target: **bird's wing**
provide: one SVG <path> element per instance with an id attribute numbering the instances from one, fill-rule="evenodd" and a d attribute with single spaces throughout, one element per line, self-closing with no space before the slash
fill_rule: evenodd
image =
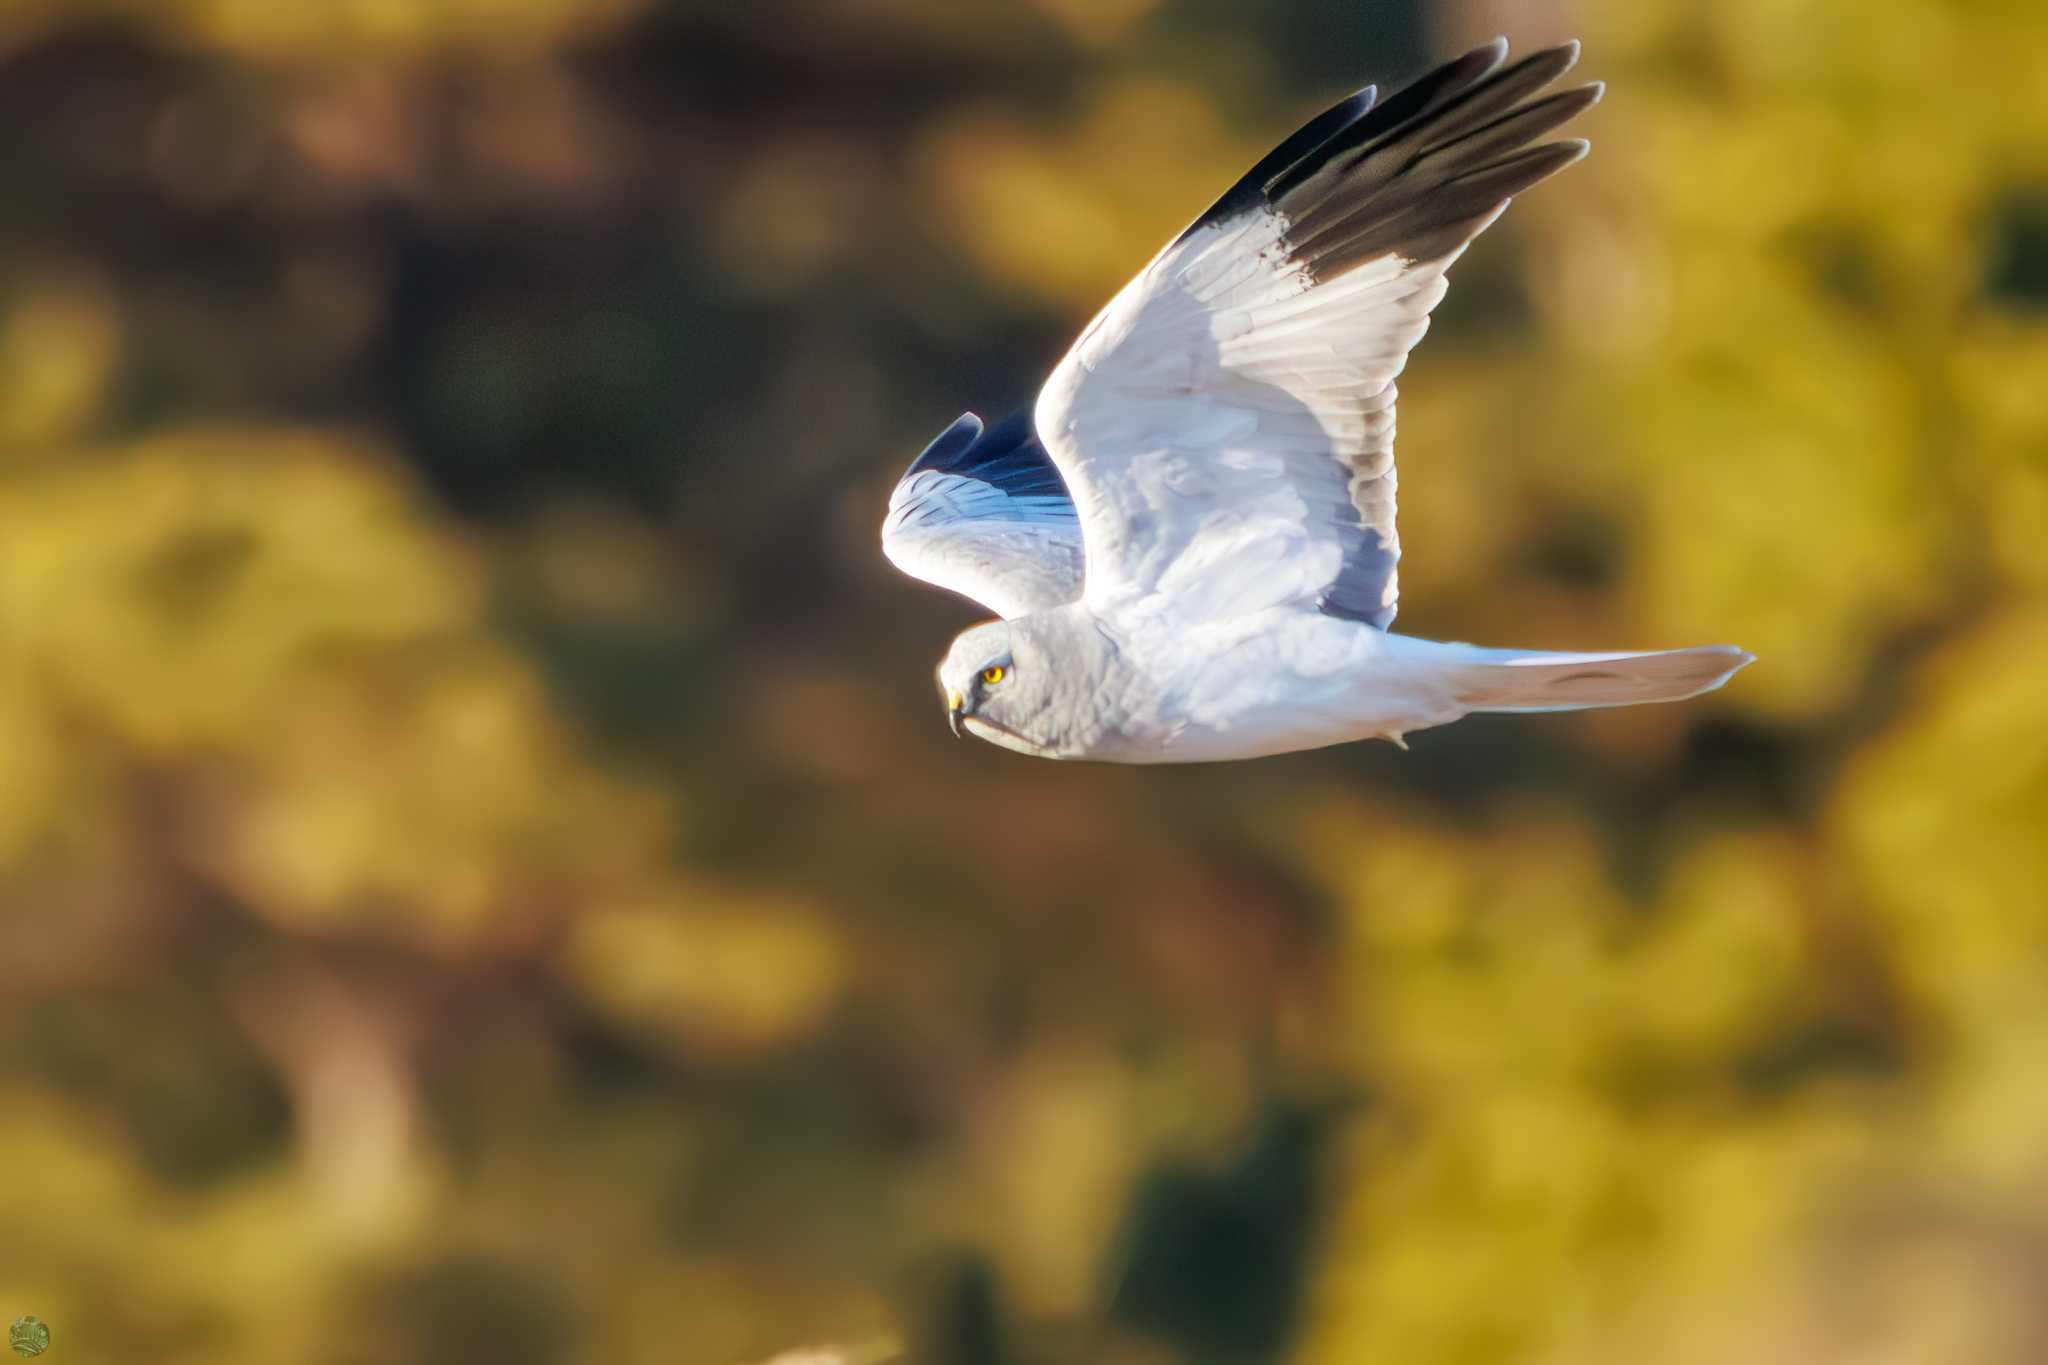
<path id="1" fill-rule="evenodd" d="M 904 573 L 970 597 L 1007 619 L 1075 601 L 1082 589 L 1083 539 L 1075 506 L 1033 428 L 1031 410 L 1025 409 L 990 430 L 971 412 L 958 419 L 916 458 L 893 490 L 882 536 L 884 553 Z"/>
<path id="2" fill-rule="evenodd" d="M 1371 87 L 1324 113 L 1276 149 L 1158 256 L 1087 328 L 1042 388 L 1035 423 L 1078 507 L 1086 546 L 1086 596 L 1093 605 L 1154 594 L 1174 620 L 1200 620 L 1296 600 L 1385 629 L 1396 613 L 1394 381 L 1447 287 L 1445 270 L 1516 194 L 1580 158 L 1585 142 L 1537 140 L 1599 99 L 1598 84 L 1536 97 L 1576 62 L 1577 43 L 1545 50 L 1503 68 L 1508 45 L 1499 39 L 1437 69 L 1376 106 Z"/>

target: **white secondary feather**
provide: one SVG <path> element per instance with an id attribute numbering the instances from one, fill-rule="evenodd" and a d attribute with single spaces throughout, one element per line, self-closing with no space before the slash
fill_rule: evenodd
<path id="1" fill-rule="evenodd" d="M 978 479 L 927 469 L 905 477 L 893 492 L 883 534 L 884 553 L 902 572 L 974 599 L 1006 619 L 1068 603 L 1079 595 L 1083 580 L 1083 540 L 1069 499 L 1010 497 Z"/>
<path id="2" fill-rule="evenodd" d="M 958 419 L 920 454 L 893 489 L 881 536 L 885 555 L 905 573 L 967 596 L 1008 619 L 1075 601 L 1083 582 L 1083 540 L 1074 506 L 1024 412 L 988 431 L 972 412 Z"/>
<path id="3" fill-rule="evenodd" d="M 1261 208 L 1235 223 L 1198 228 L 1159 257 L 1121 292 L 1085 332 L 1041 390 L 1035 421 L 1080 510 L 1088 560 L 1087 597 L 1096 604 L 1158 593 L 1176 616 L 1199 619 L 1323 596 L 1348 568 L 1378 626 L 1391 620 L 1397 600 L 1394 443 L 1396 379 L 1447 287 L 1445 273 L 1465 243 L 1432 260 L 1413 261 L 1391 253 L 1324 286 L 1285 253 L 1286 218 Z"/>

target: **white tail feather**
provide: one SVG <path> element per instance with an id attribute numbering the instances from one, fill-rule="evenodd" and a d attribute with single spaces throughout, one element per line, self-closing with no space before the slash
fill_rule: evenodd
<path id="1" fill-rule="evenodd" d="M 1504 650 L 1472 650 L 1473 659 L 1451 671 L 1457 702 L 1467 710 L 1524 713 L 1573 710 L 1683 700 L 1717 688 L 1755 657 L 1735 646 L 1715 645 L 1663 651 L 1630 653 L 1571 653 Z"/>

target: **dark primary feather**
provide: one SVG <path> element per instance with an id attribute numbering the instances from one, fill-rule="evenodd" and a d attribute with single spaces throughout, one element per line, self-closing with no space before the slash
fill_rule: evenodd
<path id="1" fill-rule="evenodd" d="M 943 470 L 951 467 L 952 463 L 962 457 L 984 434 L 984 423 L 978 415 L 970 411 L 962 414 L 923 449 L 906 471 L 905 477 L 927 469 Z"/>
<path id="2" fill-rule="evenodd" d="M 1497 39 L 1418 77 L 1360 120 L 1348 124 L 1341 133 L 1274 177 L 1268 187 L 1267 198 L 1275 203 L 1303 188 L 1314 178 L 1327 172 L 1340 176 L 1345 168 L 1341 158 L 1390 132 L 1408 126 L 1434 112 L 1499 65 L 1506 55 L 1506 41 Z"/>
<path id="3" fill-rule="evenodd" d="M 1274 179 L 1370 112 L 1377 97 L 1377 87 L 1370 84 L 1318 116 L 1272 150 L 1185 230 L 1175 244 L 1203 226 L 1228 220 L 1265 203 L 1267 191 Z"/>
<path id="4" fill-rule="evenodd" d="M 1596 84 L 1523 104 L 1576 62 L 1577 43 L 1542 51 L 1500 70 L 1506 44 L 1497 40 L 1428 75 L 1323 146 L 1276 182 L 1270 202 L 1287 219 L 1291 256 L 1321 279 L 1331 279 L 1391 251 L 1409 260 L 1431 260 L 1461 248 L 1504 201 L 1580 158 L 1587 146 L 1578 140 L 1530 145 L 1598 100 L 1602 88 Z"/>
<path id="5" fill-rule="evenodd" d="M 1058 498 L 1066 502 L 1066 515 L 1073 516 L 1071 499 L 1059 474 L 1036 432 L 1031 408 L 1025 406 L 992 428 L 985 428 L 977 415 L 965 414 L 928 446 L 907 469 L 905 477 L 929 470 L 955 474 L 989 484 L 1011 498 Z"/>
<path id="6" fill-rule="evenodd" d="M 1587 145 L 1576 140 L 1530 145 L 1601 98 L 1598 83 L 1529 101 L 1574 65 L 1579 51 L 1576 41 L 1546 49 L 1503 68 L 1507 44 L 1498 38 L 1424 75 L 1376 106 L 1368 89 L 1330 109 L 1283 143 L 1198 220 L 1195 227 L 1220 223 L 1261 205 L 1285 217 L 1290 258 L 1321 280 L 1333 279 L 1391 251 L 1413 261 L 1435 260 L 1468 242 L 1501 203 L 1581 157 Z"/>

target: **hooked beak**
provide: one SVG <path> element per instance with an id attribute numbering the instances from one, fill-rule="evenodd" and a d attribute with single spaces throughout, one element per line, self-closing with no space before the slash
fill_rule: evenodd
<path id="1" fill-rule="evenodd" d="M 948 710 L 948 723 L 952 733 L 957 738 L 962 737 L 961 721 L 964 713 L 963 699 L 958 691 L 947 690 L 946 699 Z"/>

